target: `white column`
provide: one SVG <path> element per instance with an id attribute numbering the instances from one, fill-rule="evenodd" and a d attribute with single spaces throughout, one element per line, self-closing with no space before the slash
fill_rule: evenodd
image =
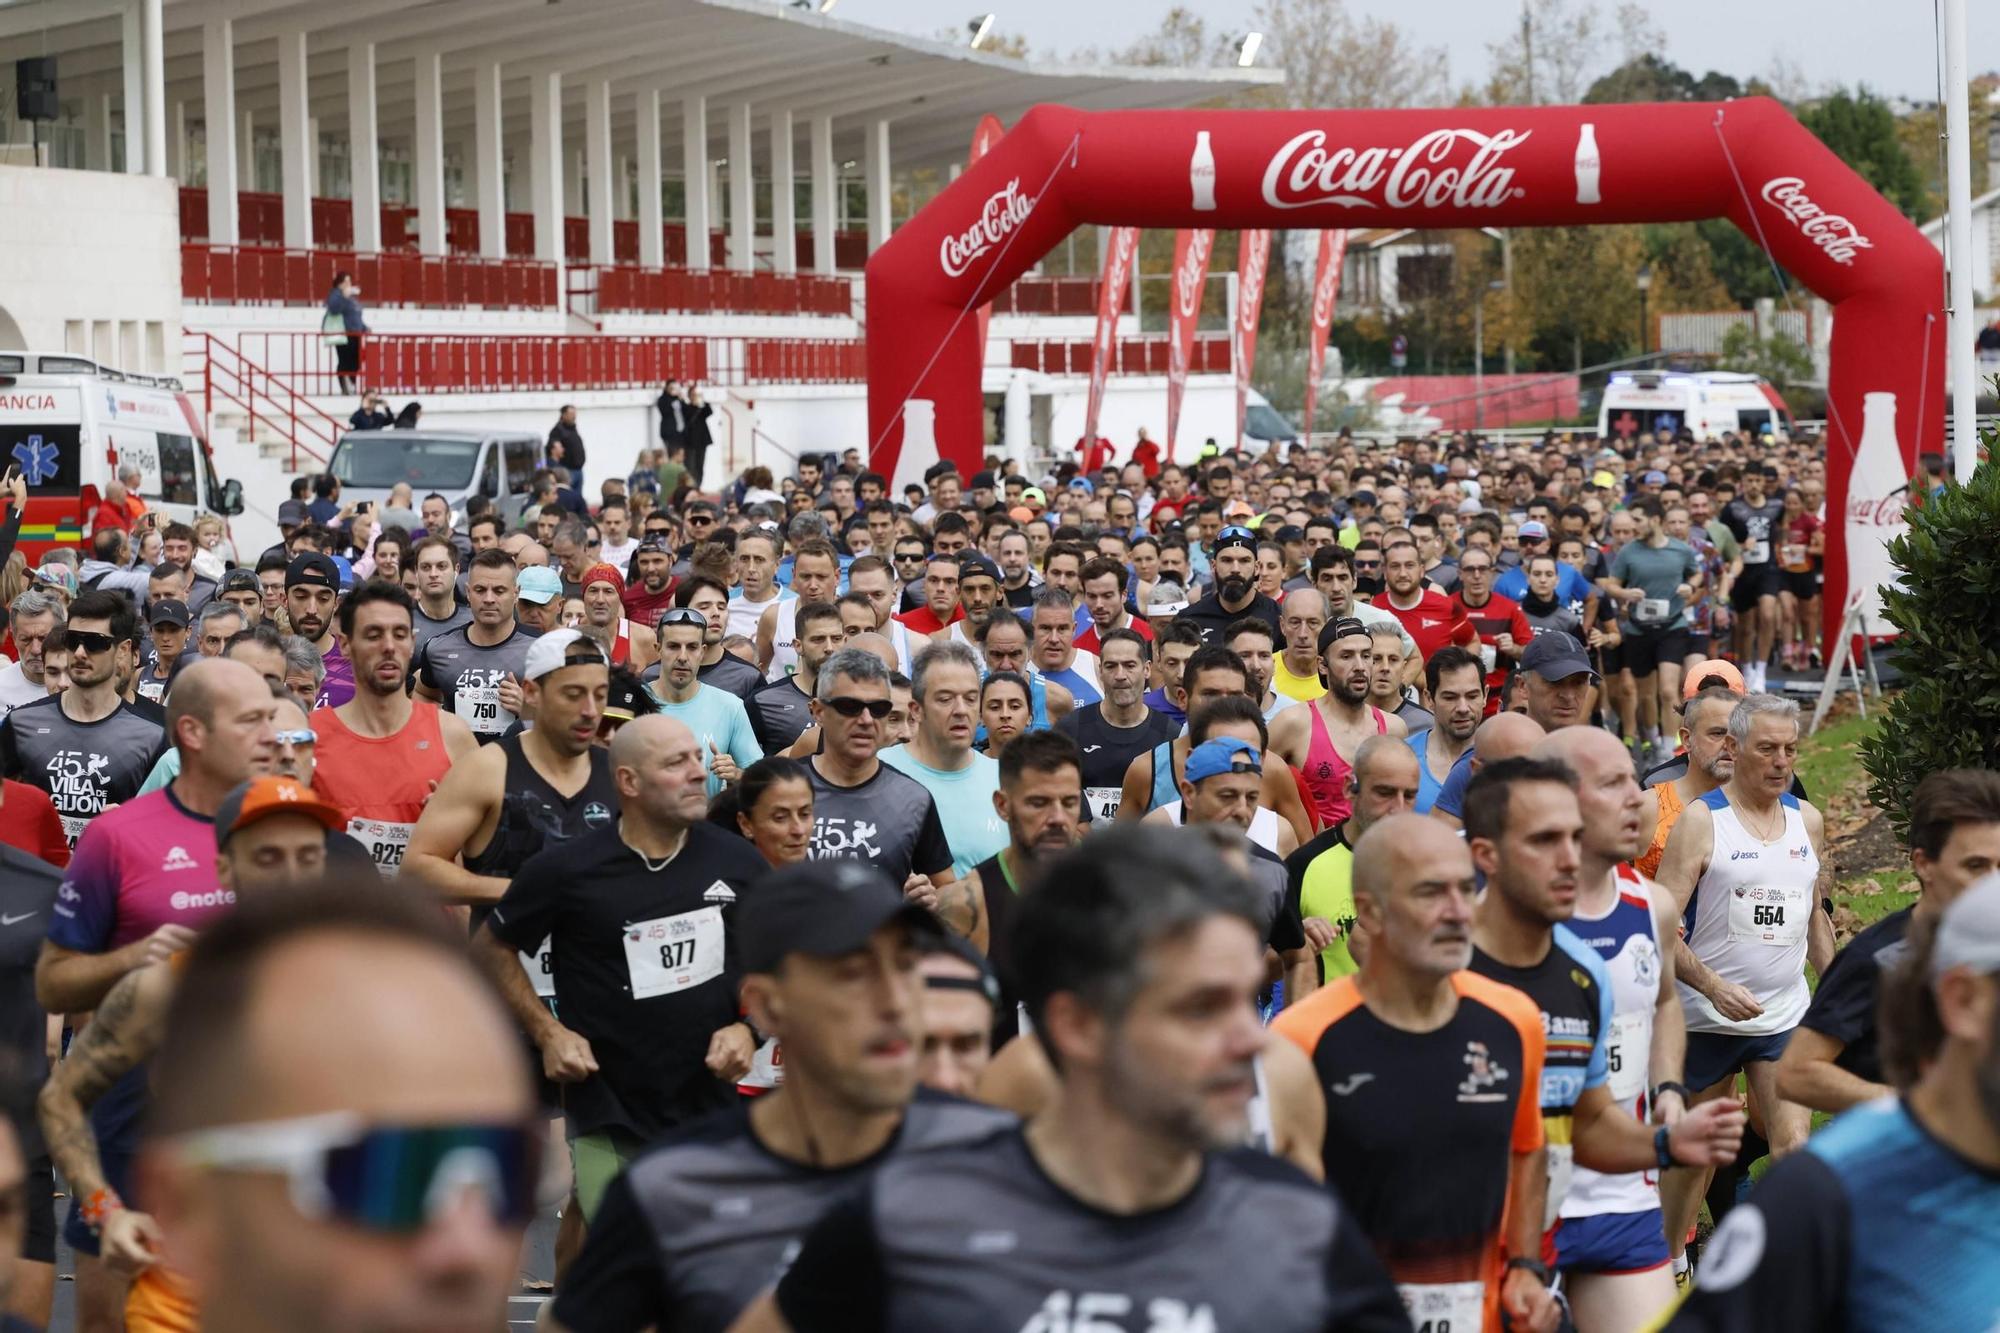
<path id="1" fill-rule="evenodd" d="M 167 151 L 167 122 L 165 93 L 162 0 L 141 0 L 140 40 L 142 64 L 142 90 L 143 114 L 136 116 L 128 110 L 128 136 L 136 135 L 135 124 L 142 124 L 146 148 L 144 160 L 146 173 L 155 176 L 168 176 Z"/>
<path id="2" fill-rule="evenodd" d="M 306 32 L 282 32 L 277 39 L 283 224 L 285 245 L 296 248 L 310 248 L 313 244 L 312 211 L 312 160 L 316 155 L 316 146 L 310 139 L 311 126 Z"/>
<path id="3" fill-rule="evenodd" d="M 615 173 L 611 148 L 610 105 L 610 85 L 607 80 L 597 79 L 587 82 L 585 93 L 585 135 L 586 141 L 590 259 L 594 264 L 607 265 L 615 262 L 614 227 L 614 187 Z"/>
<path id="4" fill-rule="evenodd" d="M 661 99 L 658 89 L 642 89 L 636 97 L 637 145 L 636 191 L 638 198 L 639 264 L 650 269 L 664 266 L 663 210 L 661 195 L 662 176 Z"/>
<path id="5" fill-rule="evenodd" d="M 474 173 L 477 193 L 480 253 L 489 258 L 502 258 L 506 255 L 501 66 L 497 62 L 478 64 L 474 73 L 475 149 Z"/>
<path id="6" fill-rule="evenodd" d="M 378 132 L 374 43 L 356 42 L 347 48 L 349 153 L 354 242 L 357 251 L 373 252 L 382 250 Z"/>
<path id="7" fill-rule="evenodd" d="M 226 19 L 211 19 L 204 25 L 204 51 L 203 72 L 206 136 L 209 242 L 215 245 L 236 245 L 239 238 L 237 200 L 237 162 L 234 138 L 236 112 L 233 79 L 233 24 Z"/>
<path id="8" fill-rule="evenodd" d="M 773 266 L 776 272 L 787 274 L 796 272 L 796 225 L 794 195 L 793 121 L 790 109 L 774 109 L 771 113 L 770 133 L 772 196 Z"/>
<path id="9" fill-rule="evenodd" d="M 434 49 L 416 53 L 414 91 L 415 105 L 413 190 L 418 220 L 420 253 L 427 255 L 444 255 L 447 251 L 443 155 L 441 81 L 441 54 Z"/>
<path id="10" fill-rule="evenodd" d="M 866 125 L 865 160 L 867 195 L 867 221 L 869 248 L 871 253 L 887 241 L 891 228 L 891 175 L 889 127 L 888 120 L 877 120 Z"/>
<path id="11" fill-rule="evenodd" d="M 122 105 L 124 118 L 125 148 L 123 162 L 113 164 L 115 169 L 134 174 L 143 174 L 145 137 L 144 96 L 144 64 L 142 29 L 142 9 L 140 0 L 128 0 L 121 16 L 121 55 Z"/>
<path id="12" fill-rule="evenodd" d="M 586 211 L 585 147 L 571 144 L 566 150 L 565 208 L 573 208 L 580 213 Z"/>
<path id="13" fill-rule="evenodd" d="M 838 183 L 834 168 L 832 119 L 822 116 L 811 119 L 809 150 L 810 160 L 814 270 L 829 277 L 835 273 L 835 200 Z"/>
<path id="14" fill-rule="evenodd" d="M 561 75 L 554 73 L 537 73 L 529 75 L 530 95 L 531 143 L 530 177 L 531 207 L 535 220 L 535 254 L 538 259 L 560 265 L 563 261 L 563 233 L 564 217 L 562 184 L 563 146 Z"/>
<path id="15" fill-rule="evenodd" d="M 171 134 L 163 147 L 166 155 L 167 175 L 184 182 L 189 174 L 187 120 L 186 102 L 177 100 L 172 105 Z"/>
<path id="16" fill-rule="evenodd" d="M 255 169 L 254 114 L 248 109 L 242 109 L 238 114 L 236 134 L 238 157 L 238 178 L 243 190 L 256 191 L 257 177 Z"/>
<path id="17" fill-rule="evenodd" d="M 114 169 L 111 158 L 112 96 L 109 91 L 93 91 L 86 94 L 84 109 L 86 138 L 85 149 L 85 169 L 102 171 Z"/>
<path id="18" fill-rule="evenodd" d="M 700 94 L 683 98 L 682 136 L 687 267 L 697 270 L 709 269 L 709 208 L 708 199 L 709 169 L 707 153 L 707 123 L 705 99 Z"/>
<path id="19" fill-rule="evenodd" d="M 728 113 L 729 195 L 729 263 L 731 268 L 745 272 L 754 270 L 755 216 L 752 109 L 748 102 L 730 106 Z"/>
<path id="20" fill-rule="evenodd" d="M 317 117 L 308 116 L 307 122 L 306 142 L 307 146 L 306 159 L 308 193 L 310 197 L 317 198 L 321 192 L 320 143 L 320 123 Z"/>

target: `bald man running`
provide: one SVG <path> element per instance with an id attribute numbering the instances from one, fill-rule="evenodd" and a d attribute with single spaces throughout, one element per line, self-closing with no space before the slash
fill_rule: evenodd
<path id="1" fill-rule="evenodd" d="M 1462 828 L 1462 804 L 1465 786 L 1480 767 L 1508 759 L 1528 756 L 1548 733 L 1540 724 L 1524 714 L 1501 712 L 1483 721 L 1475 732 L 1471 747 L 1450 772 L 1429 813 L 1431 817 L 1454 829 Z"/>
<path id="2" fill-rule="evenodd" d="M 609 758 L 622 812 L 613 824 L 537 854 L 521 866 L 477 937 L 477 946 L 517 1018 L 540 1049 L 546 1076 L 567 1085 L 564 1101 L 579 1203 L 590 1218 L 612 1178 L 647 1141 L 712 1109 L 731 1104 L 761 1039 L 737 1013 L 738 962 L 731 924 L 739 894 L 767 868 L 752 846 L 706 822 L 706 778 L 700 742 L 685 724 L 660 714 L 628 722 L 614 737 Z M 547 938 L 553 944 L 556 1013 L 544 1005 L 520 956 Z"/>

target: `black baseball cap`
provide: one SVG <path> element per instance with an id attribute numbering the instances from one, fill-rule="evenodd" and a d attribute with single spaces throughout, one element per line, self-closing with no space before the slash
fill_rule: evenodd
<path id="1" fill-rule="evenodd" d="M 284 586 L 288 589 L 297 586 L 323 586 L 338 591 L 343 584 L 338 566 L 331 558 L 323 553 L 307 552 L 296 556 L 287 568 Z"/>
<path id="2" fill-rule="evenodd" d="M 977 473 L 972 477 L 969 489 L 997 489 L 995 474 L 989 470 L 984 470 Z"/>
<path id="3" fill-rule="evenodd" d="M 1364 622 L 1354 617 L 1341 617 L 1328 622 L 1321 631 L 1317 643 L 1317 651 L 1322 657 L 1330 645 L 1342 638 L 1353 636 L 1369 637 L 1372 633 Z"/>
<path id="4" fill-rule="evenodd" d="M 968 553 L 961 556 L 958 563 L 960 582 L 976 578 L 987 578 L 997 583 L 1001 582 L 1000 572 L 995 562 L 983 555 Z"/>
<path id="5" fill-rule="evenodd" d="M 642 553 L 673 554 L 666 539 L 661 536 L 650 536 L 642 539 L 638 544 L 635 554 Z"/>
<path id="6" fill-rule="evenodd" d="M 148 612 L 148 624 L 152 626 L 167 624 L 180 628 L 188 628 L 191 618 L 189 609 L 182 600 L 167 598 L 152 602 Z"/>
<path id="7" fill-rule="evenodd" d="M 306 522 L 307 516 L 306 505 L 301 501 L 289 499 L 280 503 L 277 515 L 277 522 L 280 527 L 299 526 Z"/>
<path id="8" fill-rule="evenodd" d="M 914 930 L 934 934 L 941 928 L 925 908 L 905 898 L 883 873 L 863 861 L 836 859 L 799 862 L 776 870 L 757 881 L 741 899 L 739 926 L 743 968 L 748 972 L 772 972 L 793 952 L 828 958 L 858 951 L 881 927 L 900 920 Z"/>
<path id="9" fill-rule="evenodd" d="M 1589 674 L 1594 684 L 1599 677 L 1581 643 L 1573 636 L 1563 631 L 1549 631 L 1536 636 L 1527 646 L 1520 659 L 1520 668 L 1525 671 L 1533 671 L 1546 681 L 1556 682 L 1578 674 Z"/>
<path id="10" fill-rule="evenodd" d="M 236 591 L 248 591 L 261 594 L 261 586 L 255 571 L 245 568 L 235 568 L 226 572 L 218 588 L 218 594 Z"/>
<path id="11" fill-rule="evenodd" d="M 927 990 L 967 990 L 981 995 L 997 1010 L 1002 999 L 999 982 L 989 961 L 961 937 L 945 932 L 940 932 L 926 942 L 926 956 L 946 955 L 955 958 L 971 967 L 977 974 L 976 979 L 934 975 L 926 976 L 924 983 Z"/>

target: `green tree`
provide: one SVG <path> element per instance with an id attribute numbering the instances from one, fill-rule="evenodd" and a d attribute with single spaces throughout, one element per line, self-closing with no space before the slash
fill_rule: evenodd
<path id="1" fill-rule="evenodd" d="M 2000 463 L 1983 462 L 1965 486 L 1949 482 L 1942 493 L 1907 511 L 1910 531 L 1890 544 L 1889 554 L 1903 576 L 1900 585 L 1883 589 L 1883 612 L 1900 633 L 1889 660 L 1903 676 L 1904 687 L 1888 701 L 1887 718 L 1879 732 L 1861 743 L 1862 760 L 1871 778 L 1870 800 L 1889 815 L 1899 834 L 1907 831 L 1909 796 L 1924 775 L 1950 768 L 2000 768 L 2000 642 L 1993 633 L 1991 618 L 2000 584 Z M 1981 434 L 1990 456 L 2000 439 L 1990 428 Z"/>
<path id="2" fill-rule="evenodd" d="M 1779 335 L 1759 339 L 1750 323 L 1733 326 L 1725 333 L 1718 356 L 1717 368 L 1759 375 L 1781 390 L 1813 378 L 1815 370 L 1811 356 L 1805 347 L 1791 338 Z"/>
<path id="3" fill-rule="evenodd" d="M 1909 217 L 1919 218 L 1925 208 L 1924 178 L 1900 138 L 1896 119 L 1886 103 L 1863 88 L 1851 93 L 1841 90 L 1800 112 L 1799 118 L 1823 143 Z"/>
<path id="4" fill-rule="evenodd" d="M 1743 95 L 1740 84 L 1731 76 L 1711 70 L 1698 80 L 1689 72 L 1651 52 L 1646 52 L 1620 66 L 1592 83 L 1581 99 L 1585 103 L 1633 103 L 1722 100 Z"/>

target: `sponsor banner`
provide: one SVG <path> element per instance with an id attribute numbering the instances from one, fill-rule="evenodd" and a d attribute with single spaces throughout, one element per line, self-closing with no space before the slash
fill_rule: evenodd
<path id="1" fill-rule="evenodd" d="M 1859 251 L 1873 249 L 1873 243 L 1848 217 L 1824 211 L 1806 191 L 1803 179 L 1795 176 L 1779 176 L 1766 181 L 1760 191 L 1760 197 L 1775 209 L 1811 243 L 1823 251 L 1829 260 L 1843 266 L 1853 266 Z"/>
<path id="2" fill-rule="evenodd" d="M 1083 434 L 1086 447 L 1097 439 L 1097 428 L 1118 322 L 1130 285 L 1139 234 L 1137 227 L 1115 227 L 1110 230 L 1100 278 L 1100 289 Z"/>
<path id="3" fill-rule="evenodd" d="M 1327 340 L 1336 304 L 1347 239 L 1346 230 L 1321 231 L 1313 291 L 1309 356 L 1305 389 L 1304 417 L 1301 428 L 1309 440 L 1313 428 L 1318 386 L 1322 375 Z"/>
<path id="4" fill-rule="evenodd" d="M 967 162 L 968 167 L 975 165 L 1005 134 L 1005 128 L 996 116 L 989 114 L 981 119 L 975 130 Z M 991 300 L 981 304 L 976 310 L 977 344 L 983 361 L 987 344 L 991 313 Z"/>
<path id="5" fill-rule="evenodd" d="M 1169 363 L 1167 396 L 1166 457 L 1173 459 L 1178 421 L 1215 233 L 1212 228 L 1186 229 L 1177 230 L 1169 313 Z"/>
<path id="6" fill-rule="evenodd" d="M 1037 199 L 1021 194 L 1019 177 L 1015 177 L 988 197 L 975 220 L 961 232 L 946 237 L 940 245 L 939 256 L 940 267 L 948 278 L 962 277 L 975 262 L 996 250 L 1023 224 L 1033 211 Z"/>
<path id="7" fill-rule="evenodd" d="M 1232 362 L 1236 376 L 1236 435 L 1239 448 L 1245 445 L 1244 427 L 1271 244 L 1270 229 L 1244 230 L 1239 236 L 1238 305 L 1232 327 Z"/>
<path id="8" fill-rule="evenodd" d="M 1370 146 L 1329 145 L 1326 130 L 1308 130 L 1287 141 L 1269 161 L 1262 176 L 1262 198 L 1270 208 L 1289 210 L 1322 206 L 1380 209 L 1497 208 L 1526 194 L 1515 182 L 1515 169 L 1507 163 L 1507 154 L 1530 139 L 1532 132 L 1503 129 L 1489 134 L 1468 128 L 1438 128 L 1421 135 L 1407 145 Z"/>

